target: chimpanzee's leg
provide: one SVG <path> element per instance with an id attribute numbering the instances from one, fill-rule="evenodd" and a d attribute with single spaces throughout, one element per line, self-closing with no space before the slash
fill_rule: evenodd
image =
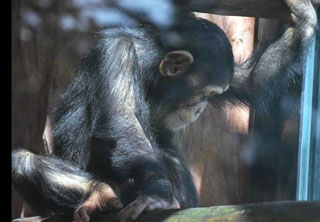
<path id="1" fill-rule="evenodd" d="M 138 197 L 137 200 L 131 203 L 118 214 L 118 218 L 119 218 L 121 222 L 128 218 L 135 218 L 139 215 L 144 211 L 146 212 L 156 210 L 170 208 L 187 208 L 194 207 L 198 206 L 198 197 L 192 177 L 191 173 L 190 173 L 185 164 L 183 159 L 178 152 L 174 146 L 169 145 L 170 148 L 160 148 L 163 153 L 163 162 L 170 182 L 174 192 L 174 199 L 172 205 L 168 202 L 156 197 L 152 197 L 142 198 Z"/>
<path id="2" fill-rule="evenodd" d="M 176 198 L 180 204 L 180 207 L 183 208 L 198 207 L 198 196 L 193 180 L 192 176 L 185 163 L 178 151 L 175 147 L 171 146 L 170 148 L 163 149 L 163 156 L 169 179 L 172 185 L 174 192 Z"/>
<path id="3" fill-rule="evenodd" d="M 105 183 L 100 182 L 94 179 L 92 175 L 83 171 L 64 160 L 53 156 L 46 156 L 36 155 L 24 149 L 17 149 L 12 152 L 12 180 L 14 186 L 31 207 L 37 211 L 42 215 L 49 215 L 53 212 L 70 216 L 74 215 L 74 219 L 78 222 L 89 221 L 89 216 L 93 211 L 100 210 L 113 210 L 123 207 L 112 188 Z"/>

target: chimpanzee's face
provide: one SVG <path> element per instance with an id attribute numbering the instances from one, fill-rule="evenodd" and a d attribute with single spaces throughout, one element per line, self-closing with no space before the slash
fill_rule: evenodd
<path id="1" fill-rule="evenodd" d="M 223 93 L 225 91 L 229 88 L 229 85 L 223 88 L 219 86 L 208 85 L 196 93 L 186 98 L 185 101 L 182 101 L 175 106 L 175 108 L 168 112 L 164 119 L 164 122 L 167 128 L 174 130 L 180 129 L 186 125 L 193 122 L 198 119 L 200 115 L 206 107 L 208 102 L 208 99 L 212 96 Z"/>
<path id="2" fill-rule="evenodd" d="M 230 81 L 232 77 L 232 69 L 227 70 L 230 72 L 218 75 L 213 68 L 216 68 L 214 62 L 210 64 L 204 64 L 203 61 L 198 62 L 194 60 L 193 56 L 189 51 L 179 50 L 168 53 L 161 62 L 159 68 L 161 73 L 165 78 L 165 84 L 162 84 L 162 88 L 166 88 L 161 93 L 166 96 L 162 98 L 165 102 L 161 107 L 168 107 L 162 117 L 162 123 L 167 128 L 174 130 L 180 129 L 186 125 L 197 120 L 200 115 L 206 107 L 208 99 L 213 96 L 225 92 L 229 87 Z M 201 65 L 201 71 L 196 69 Z M 226 72 L 226 69 L 221 71 Z"/>

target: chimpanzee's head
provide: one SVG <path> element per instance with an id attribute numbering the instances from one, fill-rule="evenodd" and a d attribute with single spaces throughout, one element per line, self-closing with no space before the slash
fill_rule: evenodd
<path id="1" fill-rule="evenodd" d="M 154 89 L 152 107 L 152 117 L 157 116 L 157 121 L 161 121 L 161 125 L 169 129 L 173 130 L 181 128 L 187 124 L 195 121 L 206 107 L 208 98 L 226 91 L 229 87 L 230 82 L 233 76 L 234 68 L 234 60 L 231 46 L 223 31 L 216 25 L 205 20 L 193 18 L 179 25 L 175 30 L 172 39 L 168 38 L 167 47 L 159 66 L 160 79 Z"/>

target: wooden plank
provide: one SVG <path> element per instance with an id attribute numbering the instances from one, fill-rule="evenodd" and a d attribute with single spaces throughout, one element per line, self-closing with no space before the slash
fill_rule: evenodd
<path id="1" fill-rule="evenodd" d="M 195 222 L 199 221 L 206 222 L 216 222 L 220 221 L 239 222 L 247 222 L 252 221 L 265 222 L 276 221 L 305 222 L 312 222 L 319 221 L 320 215 L 320 202 L 306 202 L 285 201 L 281 202 L 271 202 L 240 205 L 219 206 L 204 208 L 193 208 L 181 210 L 167 210 L 155 211 L 143 214 L 135 221 L 140 222 Z M 94 217 L 89 221 L 96 222 L 117 221 L 115 212 L 110 214 L 106 214 Z M 48 222 L 64 222 L 71 221 L 58 217 L 53 217 L 45 221 Z"/>
<path id="2" fill-rule="evenodd" d="M 286 21 L 290 21 L 290 13 L 288 8 L 282 0 L 189 0 L 188 5 L 191 11 L 200 12 L 210 13 L 214 14 L 236 16 L 244 16 L 265 18 L 278 19 Z M 317 6 L 320 4 L 320 0 L 314 0 L 314 5 Z"/>

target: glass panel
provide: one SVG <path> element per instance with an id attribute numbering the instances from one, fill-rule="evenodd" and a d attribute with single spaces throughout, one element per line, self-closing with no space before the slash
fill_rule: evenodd
<path id="1" fill-rule="evenodd" d="M 301 105 L 302 113 L 300 135 L 299 164 L 298 175 L 297 200 L 320 200 L 320 137 L 319 139 L 320 131 L 320 107 L 319 68 L 319 30 L 316 37 L 316 38 L 310 51 L 307 57 L 306 68 L 306 74 L 304 78 L 302 100 L 302 107 Z M 319 9 L 318 11 L 318 19 L 319 17 Z"/>

